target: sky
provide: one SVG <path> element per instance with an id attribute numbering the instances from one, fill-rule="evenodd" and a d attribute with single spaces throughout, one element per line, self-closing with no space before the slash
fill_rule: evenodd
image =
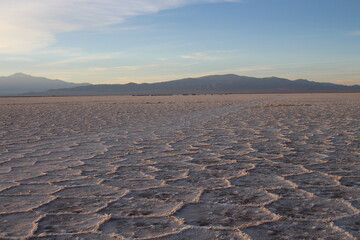
<path id="1" fill-rule="evenodd" d="M 354 0 L 60 0 L 0 0 L 0 76 L 6 76 L 18 72 L 79 83 L 84 82 L 96 84 L 105 83 L 154 82 L 209 75 L 230 73 L 247 76 L 260 77 L 276 76 L 291 79 L 308 79 L 314 81 L 351 85 L 360 83 L 360 0 Z"/>

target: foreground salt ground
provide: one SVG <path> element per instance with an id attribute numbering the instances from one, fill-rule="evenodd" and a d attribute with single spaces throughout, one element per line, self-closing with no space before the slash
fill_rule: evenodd
<path id="1" fill-rule="evenodd" d="M 9 98 L 0 98 L 0 239 L 160 239 L 164 240 L 203 239 L 360 239 L 360 166 L 359 162 L 360 116 L 360 94 L 308 94 L 304 95 L 236 95 L 121 97 Z"/>

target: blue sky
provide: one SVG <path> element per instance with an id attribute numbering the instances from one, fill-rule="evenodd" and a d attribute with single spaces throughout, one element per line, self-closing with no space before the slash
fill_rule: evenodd
<path id="1" fill-rule="evenodd" d="M 207 75 L 233 73 L 241 75 L 260 77 L 275 76 L 293 79 L 305 78 L 310 80 L 346 84 L 360 84 L 360 0 L 176 0 L 25 0 L 0 0 L 0 76 L 8 75 L 19 72 L 77 82 L 104 83 L 154 82 Z"/>

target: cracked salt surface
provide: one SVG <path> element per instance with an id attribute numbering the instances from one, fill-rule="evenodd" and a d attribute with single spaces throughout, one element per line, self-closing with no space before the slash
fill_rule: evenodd
<path id="1" fill-rule="evenodd" d="M 188 96 L 135 96 L 0 98 L 0 232 L 0 239 L 157 239 L 162 240 L 203 239 L 359 239 L 360 191 L 359 184 L 360 94 L 295 94 L 291 95 L 210 95 Z"/>

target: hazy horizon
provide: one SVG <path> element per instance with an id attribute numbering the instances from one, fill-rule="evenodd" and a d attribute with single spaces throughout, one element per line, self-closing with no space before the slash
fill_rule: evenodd
<path id="1" fill-rule="evenodd" d="M 360 84 L 360 43 L 359 14 L 360 2 L 355 0 L 344 1 L 336 0 L 302 1 L 272 0 L 220 0 L 136 1 L 75 1 L 65 0 L 58 2 L 43 0 L 33 3 L 22 0 L 0 3 L 0 52 L 1 76 L 7 76 L 17 72 L 78 83 L 87 82 L 94 84 L 113 83 L 143 82 L 148 83 L 209 75 L 230 73 L 247 76 L 262 77 L 273 76 L 290 79 L 307 79 L 312 81 L 351 85 Z"/>

